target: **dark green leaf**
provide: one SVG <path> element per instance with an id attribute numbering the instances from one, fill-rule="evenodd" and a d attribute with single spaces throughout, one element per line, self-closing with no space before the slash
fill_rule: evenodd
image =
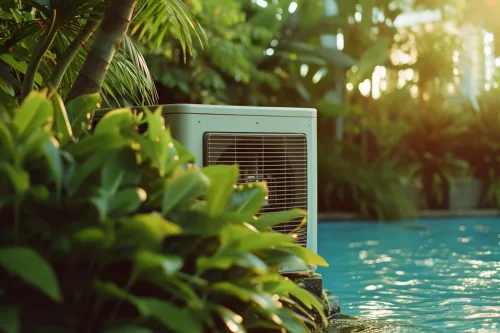
<path id="1" fill-rule="evenodd" d="M 111 132 L 112 133 L 106 133 L 96 134 L 85 137 L 81 140 L 75 144 L 71 145 L 66 150 L 76 158 L 82 157 L 85 155 L 99 151 L 108 151 L 114 149 L 118 149 L 123 147 L 129 144 L 128 140 L 120 134 Z"/>
<path id="2" fill-rule="evenodd" d="M 251 222 L 255 227 L 260 230 L 265 230 L 271 227 L 300 218 L 303 218 L 307 216 L 307 212 L 303 210 L 299 209 L 294 209 L 286 211 L 273 213 L 265 214 L 261 216 L 255 221 Z"/>
<path id="3" fill-rule="evenodd" d="M 26 282 L 39 289 L 54 300 L 60 302 L 62 298 L 57 279 L 49 263 L 35 251 L 29 248 L 21 247 L 0 249 L 0 264 L 7 271 L 22 278 Z"/>
<path id="4" fill-rule="evenodd" d="M 245 328 L 242 324 L 243 322 L 243 318 L 229 309 L 225 307 L 221 306 L 218 306 L 214 308 L 220 316 L 226 326 L 229 330 L 230 332 L 237 333 L 245 333 L 247 332 Z"/>
<path id="5" fill-rule="evenodd" d="M 21 135 L 30 134 L 34 131 L 39 130 L 41 126 L 52 123 L 53 111 L 52 105 L 44 93 L 36 92 L 31 92 L 26 98 L 18 110 L 16 110 L 13 122 Z"/>
<path id="6" fill-rule="evenodd" d="M 244 214 L 251 217 L 259 211 L 264 203 L 268 194 L 268 191 L 266 183 L 250 183 L 248 184 L 238 185 L 236 189 L 233 190 L 232 196 L 229 203 L 228 210 L 233 211 L 237 213 Z"/>
<path id="7" fill-rule="evenodd" d="M 115 193 L 112 198 L 108 203 L 108 213 L 112 215 L 115 214 L 117 215 L 122 214 L 120 215 L 131 213 L 137 211 L 141 205 L 141 204 L 145 202 L 147 198 L 147 193 L 143 189 L 139 188 L 126 188 Z"/>
<path id="8" fill-rule="evenodd" d="M 139 251 L 133 256 L 134 268 L 136 274 L 140 274 L 147 273 L 153 270 L 159 270 L 163 272 L 167 275 L 172 275 L 176 273 L 181 269 L 183 265 L 183 261 L 181 257 L 170 255 L 164 255 L 146 251 Z"/>
<path id="9" fill-rule="evenodd" d="M 147 328 L 145 328 L 137 326 L 119 326 L 111 328 L 106 329 L 101 333 L 154 333 L 153 331 Z"/>
<path id="10" fill-rule="evenodd" d="M 190 203 L 204 192 L 209 187 L 209 179 L 198 169 L 192 169 L 184 171 L 180 171 L 174 174 L 166 183 L 163 197 L 162 212 L 163 216 L 167 214 L 173 209 Z"/>
<path id="11" fill-rule="evenodd" d="M 109 132 L 117 132 L 129 130 L 133 129 L 133 122 L 132 111 L 129 109 L 121 109 L 119 110 L 114 110 L 106 113 L 102 119 L 98 123 L 94 130 L 94 134 L 104 133 Z"/>
<path id="12" fill-rule="evenodd" d="M 7 333 L 19 333 L 21 329 L 21 325 L 19 318 L 19 309 L 16 307 L 12 307 L 0 306 L 0 331 Z"/>
<path id="13" fill-rule="evenodd" d="M 172 222 L 165 220 L 162 216 L 155 214 L 139 214 L 130 218 L 124 222 L 121 228 L 118 232 L 118 236 L 120 240 L 129 243 L 131 242 L 136 245 L 139 249 L 155 251 L 159 249 L 165 237 L 180 233 L 180 227 Z"/>
<path id="14" fill-rule="evenodd" d="M 66 109 L 73 133 L 78 138 L 83 132 L 84 127 L 88 125 L 91 113 L 97 109 L 98 109 L 101 101 L 101 98 L 99 93 L 88 95 L 83 95 L 73 99 L 66 105 Z"/>
<path id="15" fill-rule="evenodd" d="M 202 324 L 199 317 L 191 309 L 187 308 L 182 309 L 171 303 L 152 298 L 141 298 L 139 299 L 135 299 L 134 303 L 139 310 L 142 316 L 147 317 L 154 318 L 166 327 L 172 329 L 176 332 L 183 333 L 203 333 Z"/>
<path id="16" fill-rule="evenodd" d="M 43 150 L 47 161 L 50 167 L 52 174 L 52 176 L 56 184 L 56 194 L 59 199 L 62 187 L 63 167 L 62 158 L 59 151 L 58 146 L 58 142 L 54 138 L 50 138 L 52 139 L 44 145 Z"/>
<path id="17" fill-rule="evenodd" d="M 206 196 L 208 213 L 212 218 L 220 215 L 227 209 L 232 193 L 234 184 L 235 185 L 239 175 L 239 170 L 237 165 L 225 166 L 227 165 L 219 165 L 215 166 L 210 166 L 203 169 L 203 172 L 208 176 L 210 183 Z"/>

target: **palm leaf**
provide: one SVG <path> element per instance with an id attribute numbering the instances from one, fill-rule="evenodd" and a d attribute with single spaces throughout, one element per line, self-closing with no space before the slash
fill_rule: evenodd
<path id="1" fill-rule="evenodd" d="M 131 28 L 130 34 L 140 39 L 146 38 L 153 47 L 159 47 L 169 31 L 180 41 L 184 54 L 188 51 L 193 55 L 194 45 L 193 37 L 197 38 L 200 48 L 206 44 L 207 38 L 204 30 L 190 14 L 189 10 L 182 0 L 139 0 L 137 7 L 138 9 Z"/>

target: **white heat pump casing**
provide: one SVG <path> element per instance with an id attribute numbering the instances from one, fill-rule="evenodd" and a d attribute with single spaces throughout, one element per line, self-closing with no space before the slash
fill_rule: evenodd
<path id="1" fill-rule="evenodd" d="M 204 156 L 203 135 L 208 132 L 234 133 L 283 134 L 302 134 L 306 136 L 307 144 L 307 209 L 308 213 L 307 220 L 307 248 L 317 253 L 317 140 L 316 109 L 292 108 L 258 107 L 223 106 L 185 104 L 163 105 L 163 112 L 166 118 L 167 125 L 171 130 L 173 136 L 188 150 L 196 157 L 197 165 L 203 167 Z M 284 267 L 281 272 L 310 271 L 312 267 Z"/>

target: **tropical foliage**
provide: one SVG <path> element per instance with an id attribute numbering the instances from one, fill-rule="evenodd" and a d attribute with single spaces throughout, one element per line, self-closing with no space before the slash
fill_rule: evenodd
<path id="1" fill-rule="evenodd" d="M 255 216 L 266 199 L 267 189 L 264 183 L 234 186 L 238 177 L 238 166 L 218 166 L 199 169 L 192 165 L 192 156 L 171 137 L 160 112 L 132 113 L 128 108 L 107 113 L 90 134 L 80 124 L 88 122 L 87 115 L 99 101 L 98 95 L 83 96 L 70 101 L 67 112 L 59 96 L 42 92 L 30 94 L 19 108 L 6 110 L 0 125 L 0 212 L 2 216 L 0 260 L 1 315 L 0 328 L 6 332 L 199 332 L 309 332 L 314 325 L 310 312 L 313 307 L 320 316 L 323 312 L 320 300 L 277 272 L 281 266 L 287 265 L 307 267 L 326 264 L 322 258 L 295 243 L 292 235 L 273 232 L 270 228 L 284 221 L 305 216 L 305 212 L 298 210 Z M 137 131 L 141 124 L 147 127 L 144 132 Z"/>

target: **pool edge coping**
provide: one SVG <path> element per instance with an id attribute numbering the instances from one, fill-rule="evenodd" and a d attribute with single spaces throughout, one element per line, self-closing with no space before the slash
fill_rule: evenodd
<path id="1" fill-rule="evenodd" d="M 496 209 L 473 209 L 471 210 L 424 210 L 419 212 L 418 217 L 422 219 L 442 218 L 446 218 L 485 217 L 500 217 L 500 210 Z M 352 221 L 365 221 L 369 219 L 363 217 L 359 214 L 354 213 L 334 212 L 324 212 L 322 213 L 318 213 L 318 222 Z"/>

